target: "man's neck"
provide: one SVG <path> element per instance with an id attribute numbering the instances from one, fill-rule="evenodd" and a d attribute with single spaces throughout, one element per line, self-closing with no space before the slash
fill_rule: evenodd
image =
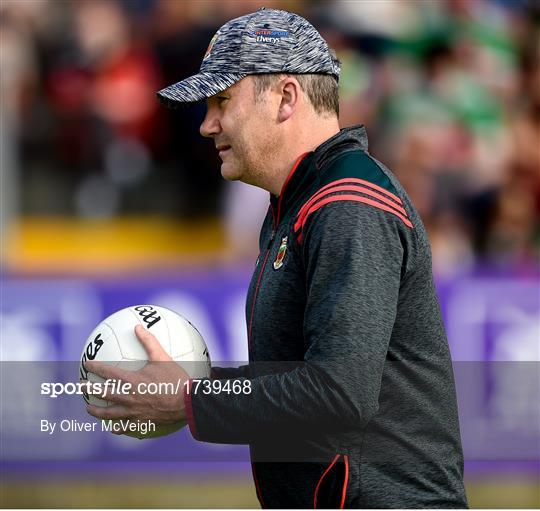
<path id="1" fill-rule="evenodd" d="M 286 138 L 284 143 L 280 147 L 272 166 L 273 168 L 269 176 L 268 189 L 273 195 L 278 196 L 281 192 L 284 184 L 296 161 L 302 154 L 313 151 L 324 142 L 335 135 L 339 132 L 339 125 L 337 119 L 322 120 L 318 119 L 315 123 L 308 124 L 306 129 L 292 130 Z"/>

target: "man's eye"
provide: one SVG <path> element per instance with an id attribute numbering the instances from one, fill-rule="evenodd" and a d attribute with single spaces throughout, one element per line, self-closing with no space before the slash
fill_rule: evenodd
<path id="1" fill-rule="evenodd" d="M 218 99 L 219 104 L 221 104 L 225 101 L 229 99 L 228 97 L 222 96 L 217 96 L 217 101 Z"/>

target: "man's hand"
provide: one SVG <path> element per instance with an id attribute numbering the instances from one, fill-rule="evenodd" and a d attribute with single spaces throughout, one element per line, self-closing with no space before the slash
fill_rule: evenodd
<path id="1" fill-rule="evenodd" d="M 90 361 L 85 362 L 85 366 L 88 371 L 106 379 L 115 380 L 131 384 L 129 393 L 110 392 L 109 389 L 97 396 L 114 403 L 111 407 L 102 407 L 87 405 L 88 413 L 100 419 L 124 419 L 146 421 L 150 420 L 156 424 L 170 424 L 186 420 L 183 394 L 185 382 L 189 379 L 189 375 L 168 355 L 154 335 L 139 324 L 135 328 L 135 333 L 148 354 L 149 362 L 141 369 L 137 371 L 128 371 L 102 362 Z M 169 384 L 161 386 L 161 392 L 157 393 L 144 392 L 150 388 L 154 389 L 162 383 Z"/>

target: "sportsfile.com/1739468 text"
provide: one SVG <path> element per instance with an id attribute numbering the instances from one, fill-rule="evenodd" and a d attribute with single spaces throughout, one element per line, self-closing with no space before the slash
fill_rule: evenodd
<path id="1" fill-rule="evenodd" d="M 105 398 L 112 395 L 144 394 L 151 395 L 172 395 L 184 390 L 186 394 L 231 394 L 235 395 L 251 393 L 251 381 L 246 379 L 226 380 L 197 379 L 185 380 L 177 380 L 177 382 L 140 382 L 135 386 L 129 382 L 112 379 L 108 379 L 102 382 L 45 382 L 41 383 L 41 395 L 53 398 L 63 395 L 93 395 Z"/>

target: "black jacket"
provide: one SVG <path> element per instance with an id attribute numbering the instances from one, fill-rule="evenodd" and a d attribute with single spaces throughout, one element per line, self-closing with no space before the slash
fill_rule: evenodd
<path id="1" fill-rule="evenodd" d="M 246 310 L 250 364 L 235 370 L 216 369 L 213 378 L 249 378 L 251 394 L 186 394 L 186 404 L 191 432 L 197 440 L 221 443 L 246 443 L 250 445 L 258 496 L 263 507 L 380 507 L 447 508 L 467 506 L 463 483 L 463 463 L 452 367 L 447 341 L 433 284 L 429 243 L 422 222 L 401 185 L 389 170 L 367 154 L 367 138 L 363 127 L 347 128 L 301 158 L 289 175 L 279 198 L 274 197 L 260 233 L 260 254 L 248 293 Z"/>

